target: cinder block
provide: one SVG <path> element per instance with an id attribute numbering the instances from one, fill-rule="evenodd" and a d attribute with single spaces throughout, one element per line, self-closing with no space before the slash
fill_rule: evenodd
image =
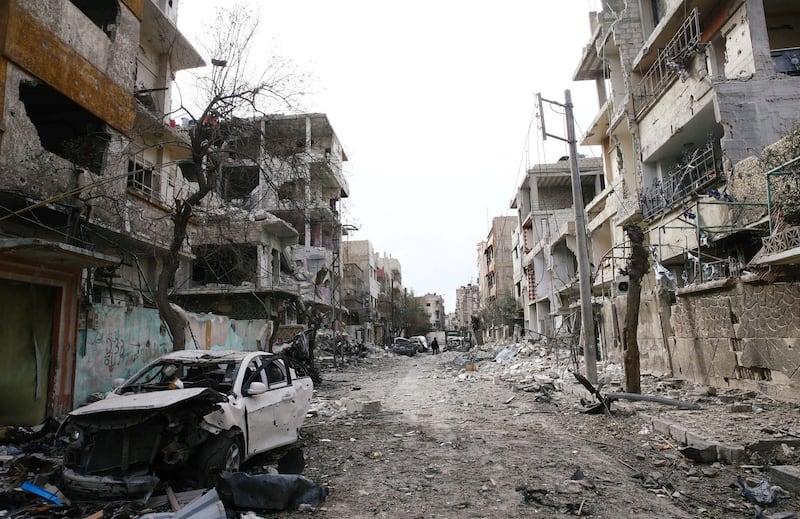
<path id="1" fill-rule="evenodd" d="M 708 439 L 698 434 L 691 431 L 687 430 L 686 435 L 686 443 L 688 446 L 692 446 L 702 450 L 710 446 L 714 446 L 718 445 L 717 442 Z"/>
<path id="2" fill-rule="evenodd" d="M 669 436 L 670 434 L 670 422 L 654 417 L 652 423 L 654 430 L 664 435 Z"/>
<path id="3" fill-rule="evenodd" d="M 800 467 L 793 465 L 779 465 L 777 466 L 770 466 L 770 474 L 771 482 L 780 486 L 785 489 L 790 491 L 796 494 L 800 492 Z"/>
<path id="4" fill-rule="evenodd" d="M 745 448 L 743 447 L 726 444 L 717 444 L 717 457 L 719 461 L 729 464 L 737 464 L 744 460 L 745 456 Z"/>
<path id="5" fill-rule="evenodd" d="M 687 429 L 684 427 L 675 423 L 670 423 L 669 433 L 672 438 L 678 442 L 685 445 L 686 443 L 686 439 Z"/>

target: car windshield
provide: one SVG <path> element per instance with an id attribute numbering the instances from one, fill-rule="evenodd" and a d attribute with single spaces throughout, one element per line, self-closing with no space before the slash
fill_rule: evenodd
<path id="1" fill-rule="evenodd" d="M 224 393 L 231 391 L 239 364 L 230 360 L 215 362 L 211 362 L 207 360 L 187 361 L 162 360 L 150 366 L 127 381 L 116 391 L 120 394 L 134 393 L 186 388 L 208 387 Z"/>

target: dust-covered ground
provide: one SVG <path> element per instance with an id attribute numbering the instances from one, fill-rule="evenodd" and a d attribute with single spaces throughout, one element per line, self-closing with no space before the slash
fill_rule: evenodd
<path id="1" fill-rule="evenodd" d="M 563 517 L 586 516 L 606 518 L 756 517 L 757 509 L 742 496 L 735 480 L 738 474 L 758 482 L 760 467 L 694 464 L 676 451 L 679 446 L 648 428 L 634 411 L 595 416 L 581 414 L 577 395 L 571 392 L 523 391 L 499 377 L 465 377 L 463 362 L 454 362 L 459 354 L 448 352 L 438 356 L 420 354 L 414 357 L 374 355 L 357 364 L 324 373 L 324 383 L 317 389 L 314 416 L 307 418 L 303 431 L 307 476 L 330 489 L 326 503 L 313 516 L 323 518 L 361 517 L 460 518 Z M 350 412 L 343 412 L 348 401 L 380 401 L 380 412 Z M 787 496 L 766 513 L 799 509 L 797 499 Z"/>

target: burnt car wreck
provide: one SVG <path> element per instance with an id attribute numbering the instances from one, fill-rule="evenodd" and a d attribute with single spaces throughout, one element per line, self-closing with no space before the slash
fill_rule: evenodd
<path id="1" fill-rule="evenodd" d="M 101 495 L 128 498 L 145 496 L 152 492 L 160 481 L 184 482 L 193 486 L 213 486 L 221 471 L 236 471 L 245 460 L 257 454 L 295 442 L 309 406 L 313 385 L 305 369 L 290 359 L 262 352 L 181 351 L 166 355 L 144 368 L 101 400 L 75 410 L 68 415 L 58 434 L 58 442 L 64 453 L 63 483 L 69 494 L 77 496 Z"/>

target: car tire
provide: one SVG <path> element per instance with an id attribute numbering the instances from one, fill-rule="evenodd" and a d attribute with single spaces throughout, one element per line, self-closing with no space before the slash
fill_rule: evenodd
<path id="1" fill-rule="evenodd" d="M 240 434 L 234 431 L 224 431 L 214 437 L 209 439 L 201 448 L 198 458 L 197 467 L 197 475 L 199 480 L 208 488 L 215 486 L 222 471 L 238 472 L 243 458 L 243 442 Z"/>

